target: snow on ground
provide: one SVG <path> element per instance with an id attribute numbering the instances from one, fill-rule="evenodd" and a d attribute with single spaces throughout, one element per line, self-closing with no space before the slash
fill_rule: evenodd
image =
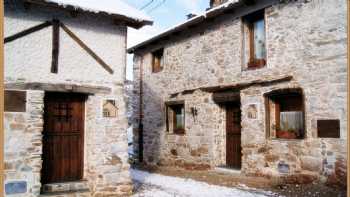
<path id="1" fill-rule="evenodd" d="M 245 186 L 241 188 L 232 188 L 208 184 L 204 182 L 194 181 L 196 180 L 174 177 L 166 176 L 158 174 L 149 173 L 147 172 L 134 169 L 131 169 L 131 174 L 132 178 L 135 182 L 136 193 L 132 197 L 254 197 L 277 196 L 273 192 L 258 190 Z"/>

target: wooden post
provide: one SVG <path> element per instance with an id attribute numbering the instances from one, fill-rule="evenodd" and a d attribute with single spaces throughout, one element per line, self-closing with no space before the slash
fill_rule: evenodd
<path id="1" fill-rule="evenodd" d="M 51 73 L 58 73 L 58 68 L 59 50 L 59 46 L 60 40 L 59 38 L 60 34 L 59 21 L 55 19 L 52 22 L 53 27 L 52 38 L 52 58 Z"/>
<path id="2" fill-rule="evenodd" d="M 83 49 L 94 59 L 107 71 L 111 74 L 115 73 L 114 72 L 111 67 L 104 62 L 100 57 L 81 40 L 79 39 L 77 35 L 72 32 L 69 28 L 62 23 L 59 23 L 62 28 L 77 44 Z"/>
<path id="3" fill-rule="evenodd" d="M 350 151 L 350 142 L 349 138 L 350 130 L 350 125 L 349 116 L 350 118 L 349 111 L 350 105 L 349 94 L 349 90 L 348 88 L 347 96 L 348 94 L 347 101 L 347 138 L 347 162 L 347 186 L 350 182 L 350 167 L 349 163 Z M 347 0 L 347 51 L 349 55 L 350 54 L 350 12 L 350 0 Z M 349 71 L 350 59 L 348 54 L 347 56 L 347 80 L 348 78 L 347 84 L 349 88 L 350 81 L 350 73 Z M 350 189 L 347 189 L 347 196 L 350 196 Z"/>
<path id="4" fill-rule="evenodd" d="M 139 86 L 140 90 L 139 95 L 139 109 L 140 107 L 139 116 L 139 134 L 138 138 L 139 150 L 138 154 L 139 158 L 139 163 L 142 163 L 143 161 L 143 58 L 145 57 L 141 57 L 140 70 L 140 77 L 139 82 L 140 82 Z"/>
<path id="5" fill-rule="evenodd" d="M 13 41 L 28 35 L 32 33 L 36 32 L 47 27 L 51 25 L 52 23 L 48 21 L 47 21 L 43 23 L 30 28 L 22 31 L 11 36 L 7 37 L 4 39 L 4 43 L 12 42 Z"/>
<path id="6" fill-rule="evenodd" d="M 3 125 L 4 117 L 4 79 L 3 81 L 4 75 L 4 30 L 3 26 L 4 16 L 4 1 L 0 0 L 0 40 L 1 38 L 0 45 L 0 51 L 1 49 L 0 58 L 0 151 L 1 149 L 0 156 L 0 196 L 4 196 L 4 129 Z"/>

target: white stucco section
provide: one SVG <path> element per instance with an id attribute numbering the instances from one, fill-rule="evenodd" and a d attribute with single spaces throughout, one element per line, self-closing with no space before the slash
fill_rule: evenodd
<path id="1" fill-rule="evenodd" d="M 28 82 L 48 82 L 52 83 L 61 82 L 73 82 L 85 84 L 102 84 L 114 82 L 123 82 L 125 77 L 125 72 L 126 56 L 125 52 L 127 31 L 125 26 L 120 26 L 112 25 L 112 20 L 106 20 L 106 18 L 102 18 L 88 16 L 81 13 L 75 18 L 71 17 L 68 13 L 48 9 L 42 10 L 34 6 L 27 10 L 17 4 L 11 4 L 10 9 L 6 9 L 5 29 L 4 34 L 7 37 L 24 30 L 54 18 L 58 19 L 69 28 L 89 47 L 114 70 L 114 75 L 110 74 L 61 29 L 60 34 L 59 66 L 57 75 L 50 72 L 52 56 L 52 26 L 5 44 L 5 59 L 6 65 L 5 75 L 6 81 L 13 81 L 19 79 Z"/>

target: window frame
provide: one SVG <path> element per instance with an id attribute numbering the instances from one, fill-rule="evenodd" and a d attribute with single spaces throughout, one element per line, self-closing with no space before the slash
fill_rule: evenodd
<path id="1" fill-rule="evenodd" d="M 266 138 L 268 139 L 283 140 L 301 140 L 306 138 L 307 134 L 305 105 L 305 97 L 303 92 L 301 88 L 291 88 L 289 89 L 282 89 L 274 90 L 270 92 L 264 94 L 265 103 L 266 119 L 265 117 L 266 127 Z M 300 97 L 301 101 L 301 104 L 300 109 L 302 113 L 303 127 L 303 131 L 301 136 L 294 138 L 290 139 L 277 137 L 278 126 L 276 126 L 280 124 L 280 104 L 276 105 L 275 103 L 275 110 L 273 111 L 270 110 L 271 104 L 276 102 L 274 101 L 281 98 L 282 97 L 288 97 L 288 95 L 296 96 L 296 95 Z M 275 127 L 275 135 L 271 135 L 271 127 Z M 275 120 L 271 120 L 271 113 L 275 113 L 274 116 Z M 272 126 L 273 124 L 274 122 L 274 126 Z"/>
<path id="2" fill-rule="evenodd" d="M 265 11 L 266 10 L 262 9 L 247 15 L 243 17 L 243 21 L 248 31 L 248 35 L 244 35 L 246 36 L 249 44 L 244 46 L 249 47 L 249 51 L 247 55 L 248 55 L 247 62 L 245 62 L 247 65 L 247 69 L 255 69 L 260 68 L 266 66 L 267 62 L 267 58 L 266 51 L 267 53 L 266 44 L 266 28 Z M 254 24 L 256 22 L 260 20 L 264 20 L 264 27 L 265 49 L 265 56 L 263 59 L 259 59 L 255 58 L 255 54 L 256 48 L 255 46 L 254 29 L 255 31 Z"/>
<path id="3" fill-rule="evenodd" d="M 158 49 L 152 52 L 152 73 L 157 73 L 162 71 L 163 70 L 163 66 L 162 59 L 164 63 L 164 48 L 159 48 L 161 49 Z"/>
<path id="4" fill-rule="evenodd" d="M 109 111 L 104 109 L 103 112 L 103 117 L 107 118 L 105 117 L 111 117 L 110 114 L 110 112 Z"/>
<path id="5" fill-rule="evenodd" d="M 185 133 L 185 125 L 186 120 L 185 103 L 184 101 L 169 101 L 171 102 L 166 102 L 165 105 L 166 111 L 165 109 L 166 117 L 166 131 L 169 133 L 179 135 L 184 135 Z M 177 108 L 178 106 L 180 109 L 183 108 L 183 123 L 182 128 L 178 129 L 175 129 L 175 125 L 177 125 L 175 109 L 173 108 Z M 172 122 L 169 117 L 170 113 L 169 115 L 170 110 L 172 114 Z M 173 129 L 170 129 L 171 128 Z"/>

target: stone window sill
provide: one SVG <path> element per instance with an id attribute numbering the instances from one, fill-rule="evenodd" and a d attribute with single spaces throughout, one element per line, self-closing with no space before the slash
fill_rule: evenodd
<path id="1" fill-rule="evenodd" d="M 267 67 L 265 66 L 267 65 L 262 65 L 264 66 L 254 66 L 256 67 L 247 66 L 242 69 L 242 71 L 252 71 L 259 70 Z"/>
<path id="2" fill-rule="evenodd" d="M 295 139 L 291 139 L 277 138 L 269 138 L 271 139 L 267 139 L 274 142 L 278 141 L 289 142 L 301 142 L 307 138 Z"/>
<path id="3" fill-rule="evenodd" d="M 169 131 L 165 131 L 167 132 L 167 135 L 171 135 L 180 136 L 185 136 L 186 135 L 185 131 L 184 133 L 170 133 Z"/>

